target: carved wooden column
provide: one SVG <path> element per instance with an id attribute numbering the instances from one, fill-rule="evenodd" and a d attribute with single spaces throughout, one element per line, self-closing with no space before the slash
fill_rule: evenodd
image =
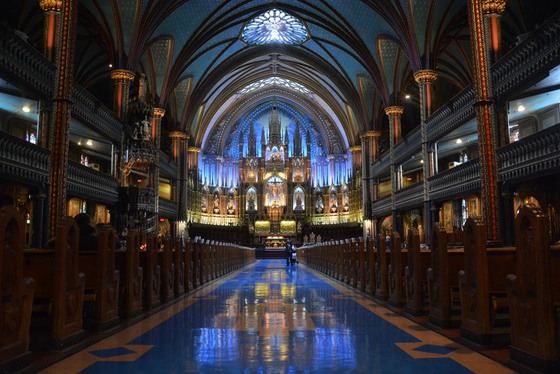
<path id="1" fill-rule="evenodd" d="M 431 230 L 431 209 L 428 179 L 435 174 L 435 170 L 431 166 L 427 135 L 427 129 L 426 120 L 430 117 L 432 109 L 432 87 L 433 83 L 437 78 L 437 74 L 435 70 L 425 69 L 416 72 L 414 75 L 415 81 L 418 83 L 419 89 L 421 127 L 421 133 L 423 169 L 423 200 L 424 204 L 423 223 L 424 241 L 428 241 Z"/>
<path id="2" fill-rule="evenodd" d="M 497 177 L 496 132 L 492 96 L 492 81 L 489 69 L 488 47 L 487 43 L 488 39 L 483 16 L 482 6 L 485 1 L 481 0 L 468 0 L 468 6 L 474 67 L 475 104 L 476 108 L 480 158 L 482 192 L 481 197 L 484 222 L 487 228 L 487 239 L 489 243 L 499 243 L 499 221 Z"/>
<path id="3" fill-rule="evenodd" d="M 396 193 L 398 189 L 398 178 L 395 163 L 395 145 L 400 136 L 401 122 L 401 117 L 404 111 L 403 106 L 391 106 L 384 108 L 389 120 L 390 160 L 391 188 L 391 207 L 392 213 L 393 229 L 397 229 L 398 223 L 397 224 L 396 199 Z"/>
<path id="4" fill-rule="evenodd" d="M 72 106 L 73 73 L 78 0 L 64 0 L 61 7 L 61 18 L 56 27 L 56 64 L 58 68 L 55 77 L 55 90 L 53 102 L 53 125 L 51 129 L 50 143 L 51 155 L 49 168 L 50 176 L 49 203 L 49 237 L 55 237 L 58 221 L 67 215 L 67 206 L 66 195 L 70 121 Z"/>
<path id="5" fill-rule="evenodd" d="M 177 219 L 180 221 L 186 221 L 187 201 L 187 177 L 188 173 L 187 168 L 187 148 L 189 136 L 186 133 L 178 131 L 171 131 L 168 136 L 172 139 L 172 150 L 173 158 L 177 165 L 177 189 L 176 200 L 178 208 L 178 214 Z"/>
<path id="6" fill-rule="evenodd" d="M 200 200 L 193 201 L 191 200 L 195 200 L 189 197 L 193 196 L 199 196 L 195 193 L 198 191 L 198 166 L 199 156 L 201 149 L 197 147 L 192 146 L 188 147 L 187 170 L 188 188 L 186 204 L 187 211 L 189 207 L 196 210 L 200 207 Z M 192 205 L 198 203 L 198 206 L 194 206 Z"/>

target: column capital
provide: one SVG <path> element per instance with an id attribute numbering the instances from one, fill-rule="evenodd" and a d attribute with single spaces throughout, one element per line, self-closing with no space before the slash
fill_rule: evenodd
<path id="1" fill-rule="evenodd" d="M 155 118 L 159 119 L 163 118 L 165 114 L 165 110 L 163 108 L 155 107 L 153 109 L 153 114 Z"/>
<path id="2" fill-rule="evenodd" d="M 189 135 L 186 133 L 179 131 L 172 131 L 169 133 L 169 137 L 173 139 L 177 139 L 180 140 L 182 139 L 187 140 L 189 139 Z"/>
<path id="3" fill-rule="evenodd" d="M 361 138 L 378 138 L 381 136 L 381 132 L 379 131 L 367 131 L 361 135 Z"/>
<path id="4" fill-rule="evenodd" d="M 111 71 L 111 79 L 118 82 L 123 83 L 130 83 L 134 80 L 135 76 L 135 74 L 131 71 L 123 69 L 115 69 Z"/>
<path id="5" fill-rule="evenodd" d="M 483 14 L 500 14 L 504 12 L 506 7 L 506 0 L 482 0 L 482 8 Z"/>
<path id="6" fill-rule="evenodd" d="M 39 5 L 42 11 L 46 13 L 49 12 L 53 12 L 60 13 L 62 8 L 62 0 L 39 0 Z"/>
<path id="7" fill-rule="evenodd" d="M 188 148 L 188 152 L 191 153 L 200 153 L 201 151 L 201 149 L 197 147 L 192 146 Z"/>
<path id="8" fill-rule="evenodd" d="M 392 117 L 400 117 L 404 112 L 404 108 L 401 106 L 389 106 L 385 108 L 385 112 L 387 116 Z"/>
<path id="9" fill-rule="evenodd" d="M 418 71 L 414 73 L 414 78 L 417 83 L 430 83 L 436 80 L 437 78 L 437 72 L 434 70 L 428 69 L 424 69 Z"/>
<path id="10" fill-rule="evenodd" d="M 362 150 L 362 147 L 360 145 L 356 145 L 351 147 L 348 149 L 352 152 L 358 152 Z"/>

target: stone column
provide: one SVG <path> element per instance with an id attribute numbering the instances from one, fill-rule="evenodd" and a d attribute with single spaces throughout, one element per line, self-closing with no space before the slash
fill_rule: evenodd
<path id="1" fill-rule="evenodd" d="M 490 74 L 488 52 L 488 36 L 484 21 L 482 5 L 487 1 L 479 0 L 468 0 L 468 8 L 473 56 L 475 101 L 478 134 L 479 138 L 480 170 L 482 189 L 481 197 L 484 223 L 487 227 L 487 239 L 490 244 L 498 244 L 500 236 L 499 229 L 499 221 L 497 175 L 496 139 L 495 119 L 492 99 L 492 80 Z"/>
<path id="2" fill-rule="evenodd" d="M 173 158 L 177 165 L 177 189 L 176 200 L 178 208 L 178 221 L 186 221 L 187 199 L 187 177 L 188 173 L 187 168 L 187 147 L 189 138 L 187 134 L 179 131 L 173 131 L 168 134 L 172 140 L 172 150 Z"/>
<path id="3" fill-rule="evenodd" d="M 197 147 L 192 146 L 188 147 L 187 170 L 187 180 L 188 185 L 186 205 L 187 211 L 189 210 L 189 207 L 193 209 L 200 208 L 201 201 L 197 194 L 198 188 L 198 167 L 199 157 L 201 149 Z M 210 201 L 208 201 L 208 209 L 211 209 Z M 192 195 L 196 197 L 196 199 L 191 199 Z M 192 204 L 198 204 L 198 207 L 194 205 Z"/>
<path id="4" fill-rule="evenodd" d="M 433 70 L 426 69 L 418 71 L 414 74 L 415 81 L 418 83 L 419 89 L 421 128 L 421 133 L 423 169 L 423 230 L 425 234 L 425 241 L 429 241 L 429 236 L 431 232 L 431 208 L 428 179 L 435 174 L 435 169 L 432 158 L 434 156 L 433 152 L 430 152 L 427 137 L 427 129 L 426 120 L 430 117 L 432 109 L 432 87 L 433 83 L 437 78 L 437 73 Z"/>
<path id="5" fill-rule="evenodd" d="M 385 108 L 385 112 L 389 118 L 389 127 L 390 153 L 390 157 L 391 189 L 391 208 L 393 212 L 393 224 L 395 221 L 395 215 L 394 213 L 396 209 L 395 200 L 395 194 L 398 188 L 397 183 L 398 181 L 396 168 L 395 163 L 395 150 L 394 150 L 396 141 L 398 140 L 397 135 L 400 131 L 401 126 L 400 125 L 401 117 L 405 109 L 401 106 L 390 106 Z"/>
<path id="6" fill-rule="evenodd" d="M 69 144 L 70 121 L 72 106 L 73 74 L 76 30 L 77 26 L 77 16 L 78 0 L 67 0 L 62 2 L 61 12 L 62 16 L 56 27 L 56 64 L 58 68 L 55 77 L 55 87 L 53 103 L 53 125 L 50 131 L 50 145 L 51 155 L 49 169 L 50 176 L 49 203 L 49 237 L 55 237 L 58 222 L 67 215 L 67 175 Z"/>

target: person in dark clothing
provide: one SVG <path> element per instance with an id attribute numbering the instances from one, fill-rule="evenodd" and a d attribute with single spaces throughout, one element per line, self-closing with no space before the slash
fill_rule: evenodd
<path id="1" fill-rule="evenodd" d="M 74 218 L 75 221 L 79 228 L 79 250 L 96 250 L 98 241 L 96 234 L 96 230 L 89 216 L 85 213 L 78 213 Z"/>
<path id="2" fill-rule="evenodd" d="M 285 251 L 286 257 L 286 265 L 288 266 L 290 265 L 292 250 L 292 246 L 291 241 L 289 238 L 286 243 Z"/>

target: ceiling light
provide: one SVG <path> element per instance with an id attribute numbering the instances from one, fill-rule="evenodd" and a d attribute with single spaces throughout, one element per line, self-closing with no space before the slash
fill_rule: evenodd
<path id="1" fill-rule="evenodd" d="M 524 112 L 526 108 L 521 104 L 520 104 L 517 109 L 518 112 Z"/>
<path id="2" fill-rule="evenodd" d="M 410 99 L 411 95 L 410 94 L 406 94 L 405 97 L 406 99 Z"/>
<path id="3" fill-rule="evenodd" d="M 81 140 L 80 140 L 76 143 L 80 146 L 82 145 L 82 144 Z"/>
<path id="4" fill-rule="evenodd" d="M 90 139 L 88 139 L 86 143 L 88 146 L 92 146 L 93 145 L 93 141 Z"/>
<path id="5" fill-rule="evenodd" d="M 456 140 L 456 144 L 461 144 L 462 142 L 462 138 L 461 140 L 460 138 Z"/>
<path id="6" fill-rule="evenodd" d="M 112 68 L 113 67 L 112 64 L 109 64 L 109 68 Z"/>
<path id="7" fill-rule="evenodd" d="M 23 106 L 22 110 L 24 111 L 22 112 L 28 113 L 31 111 L 30 107 L 28 105 L 24 105 L 26 106 Z"/>

